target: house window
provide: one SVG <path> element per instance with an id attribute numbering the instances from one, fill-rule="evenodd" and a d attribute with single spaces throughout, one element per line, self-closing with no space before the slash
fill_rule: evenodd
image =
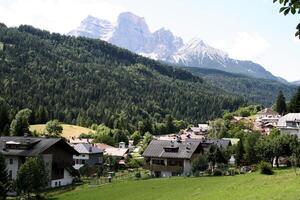
<path id="1" fill-rule="evenodd" d="M 83 160 L 80 162 L 84 165 L 85 164 L 85 160 Z"/>
<path id="2" fill-rule="evenodd" d="M 13 159 L 9 159 L 9 164 L 13 165 L 11 164 L 13 164 Z"/>
<path id="3" fill-rule="evenodd" d="M 152 160 L 152 164 L 159 165 L 165 165 L 165 164 L 164 160 Z"/>

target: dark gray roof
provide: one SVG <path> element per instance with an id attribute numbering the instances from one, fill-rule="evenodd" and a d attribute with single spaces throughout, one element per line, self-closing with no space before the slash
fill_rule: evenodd
<path id="1" fill-rule="evenodd" d="M 152 140 L 146 149 L 143 154 L 144 157 L 168 158 L 182 158 L 187 159 L 191 158 L 191 157 L 199 145 L 201 144 L 201 140 L 195 140 L 178 142 L 162 140 Z M 164 148 L 178 148 L 178 152 L 166 152 Z"/>
<path id="2" fill-rule="evenodd" d="M 81 154 L 98 154 L 104 152 L 96 146 L 92 145 L 94 144 L 81 143 L 79 144 L 74 145 L 74 149 L 80 153 Z"/>
<path id="3" fill-rule="evenodd" d="M 225 149 L 229 146 L 231 146 L 231 141 L 228 139 L 205 139 L 207 140 L 203 140 L 202 143 L 205 144 L 211 145 L 213 144 L 219 147 L 219 148 L 223 148 Z"/>
<path id="4" fill-rule="evenodd" d="M 62 143 L 65 147 L 64 149 L 73 153 L 73 154 L 77 154 L 79 153 L 75 150 L 62 139 L 60 138 L 53 138 L 33 137 L 21 137 L 2 136 L 4 137 L 0 137 L 0 152 L 4 155 L 26 156 L 36 156 L 40 154 L 49 148 L 58 143 Z M 30 145 L 30 148 L 26 149 L 9 149 L 5 148 L 6 144 L 7 143 L 14 144 L 25 144 Z"/>

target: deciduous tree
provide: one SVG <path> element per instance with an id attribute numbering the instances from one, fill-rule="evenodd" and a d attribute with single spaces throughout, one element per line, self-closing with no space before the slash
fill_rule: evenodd
<path id="1" fill-rule="evenodd" d="M 39 192 L 47 187 L 48 183 L 48 174 L 45 167 L 43 160 L 39 157 L 29 157 L 31 158 L 27 158 L 26 162 L 22 165 L 21 166 L 18 172 L 16 182 L 16 188 L 18 193 L 21 194 L 27 195 L 28 199 L 29 198 L 31 193 L 35 194 L 39 194 Z"/>
<path id="2" fill-rule="evenodd" d="M 294 15 L 296 14 L 300 14 L 300 1 L 298 0 L 273 0 L 274 4 L 276 2 L 278 2 L 284 6 L 280 8 L 280 12 L 284 13 L 284 15 L 286 15 L 290 13 Z M 299 23 L 296 28 L 297 30 L 295 34 L 295 36 L 299 38 L 300 40 L 300 23 Z"/>
<path id="3" fill-rule="evenodd" d="M 63 128 L 59 121 L 57 120 L 52 120 L 48 122 L 47 121 L 46 128 L 46 136 L 51 137 L 60 137 L 62 133 L 63 129 Z"/>
<path id="4" fill-rule="evenodd" d="M 16 136 L 22 136 L 26 133 L 28 134 L 30 133 L 29 128 L 29 119 L 31 115 L 32 111 L 29 109 L 22 109 L 16 114 L 15 119 L 11 122 L 10 129 L 10 134 Z"/>

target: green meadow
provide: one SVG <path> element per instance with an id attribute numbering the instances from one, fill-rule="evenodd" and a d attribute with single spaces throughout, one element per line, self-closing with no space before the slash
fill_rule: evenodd
<path id="1" fill-rule="evenodd" d="M 293 170 L 277 170 L 274 175 L 264 175 L 257 173 L 252 173 L 243 175 L 214 177 L 208 177 L 186 178 L 182 177 L 140 180 L 134 180 L 117 183 L 108 184 L 96 187 L 90 187 L 86 185 L 82 185 L 71 191 L 57 195 L 53 195 L 52 199 L 63 200 L 139 200 L 219 200 L 230 200 L 241 199 L 246 200 L 255 199 L 268 200 L 266 199 L 291 200 L 300 199 L 300 175 L 297 176 Z"/>

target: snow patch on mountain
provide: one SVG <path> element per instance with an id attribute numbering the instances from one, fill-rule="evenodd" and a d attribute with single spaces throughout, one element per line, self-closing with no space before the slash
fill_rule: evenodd
<path id="1" fill-rule="evenodd" d="M 144 18 L 129 12 L 124 12 L 119 15 L 116 23 L 114 23 L 91 16 L 89 16 L 80 23 L 79 27 L 67 33 L 70 35 L 101 39 L 144 56 L 154 59 L 185 66 L 207 68 L 217 69 L 233 73 L 239 73 L 249 75 L 254 77 L 278 80 L 278 77 L 276 77 L 264 69 L 261 65 L 248 61 L 243 61 L 230 58 L 226 52 L 212 47 L 199 38 L 195 38 L 185 43 L 182 38 L 176 36 L 169 30 L 165 28 L 162 28 L 152 33 L 149 28 Z"/>

